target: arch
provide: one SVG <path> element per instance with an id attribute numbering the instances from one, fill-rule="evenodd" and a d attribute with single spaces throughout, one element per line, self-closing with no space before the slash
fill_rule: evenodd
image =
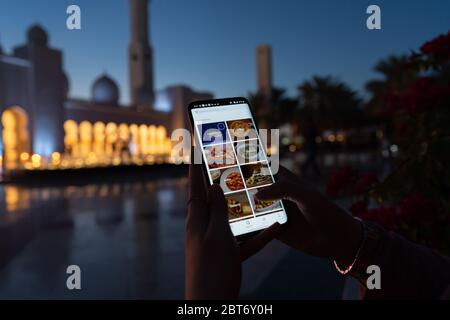
<path id="1" fill-rule="evenodd" d="M 97 155 L 98 156 L 102 157 L 104 156 L 105 136 L 105 130 L 106 126 L 104 122 L 99 121 L 94 124 L 93 128 L 94 138 L 94 151 Z"/>
<path id="2" fill-rule="evenodd" d="M 130 141 L 130 132 L 128 124 L 124 123 L 120 123 L 118 127 L 118 136 L 117 147 L 119 155 L 122 159 L 124 161 L 129 162 L 130 158 L 131 158 Z"/>
<path id="3" fill-rule="evenodd" d="M 127 143 L 128 143 L 130 133 L 128 125 L 124 123 L 121 123 L 118 127 L 118 133 L 119 139 Z"/>
<path id="4" fill-rule="evenodd" d="M 65 149 L 65 153 L 75 157 L 78 156 L 79 150 L 79 127 L 77 123 L 73 120 L 66 120 L 63 125 L 65 133 L 64 140 Z"/>
<path id="5" fill-rule="evenodd" d="M 145 155 L 148 153 L 147 139 L 147 126 L 143 124 L 142 123 L 139 127 L 139 140 L 140 154 L 144 156 Z"/>
<path id="6" fill-rule="evenodd" d="M 130 152 L 132 156 L 138 156 L 139 152 L 139 128 L 137 124 L 134 123 L 129 126 L 129 132 L 131 137 L 130 146 Z"/>
<path id="7" fill-rule="evenodd" d="M 82 121 L 79 126 L 80 141 L 81 143 L 80 147 L 81 151 L 81 156 L 86 157 L 88 156 L 92 149 L 93 128 L 92 124 L 88 121 Z"/>
<path id="8" fill-rule="evenodd" d="M 117 126 L 114 122 L 110 122 L 106 125 L 105 130 L 105 136 L 106 140 L 105 147 L 105 152 L 108 157 L 111 158 L 114 156 L 115 146 L 117 141 L 118 135 L 117 130 Z"/>
<path id="9" fill-rule="evenodd" d="M 20 155 L 25 153 L 29 154 L 31 150 L 31 144 L 29 139 L 28 116 L 25 110 L 19 106 L 13 106 L 4 110 L 1 116 L 3 148 L 3 159 L 4 169 L 7 171 L 21 168 L 23 164 L 21 162 Z"/>
<path id="10" fill-rule="evenodd" d="M 158 126 L 156 130 L 156 139 L 157 153 L 161 154 L 164 153 L 165 145 L 165 141 L 167 133 L 166 128 L 163 126 Z"/>

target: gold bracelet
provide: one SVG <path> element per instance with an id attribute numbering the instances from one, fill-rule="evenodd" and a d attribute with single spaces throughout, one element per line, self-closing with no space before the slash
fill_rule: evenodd
<path id="1" fill-rule="evenodd" d="M 364 224 L 362 220 L 356 217 L 357 220 L 361 223 L 363 231 L 363 238 L 359 247 L 357 251 L 354 259 L 350 265 L 346 268 L 344 270 L 340 268 L 336 260 L 333 260 L 335 268 L 340 274 L 345 275 L 349 273 L 350 272 L 357 261 L 360 255 L 360 253 L 364 245 L 366 238 L 366 234 Z"/>

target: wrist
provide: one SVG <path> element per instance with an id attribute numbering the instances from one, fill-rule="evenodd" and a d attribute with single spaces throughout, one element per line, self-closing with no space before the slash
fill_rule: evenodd
<path id="1" fill-rule="evenodd" d="M 336 269 L 342 274 L 347 274 L 357 279 L 361 284 L 365 285 L 368 274 L 366 272 L 367 266 L 374 264 L 378 264 L 378 258 L 385 234 L 384 229 L 375 224 L 365 221 L 360 220 L 363 229 L 362 242 L 353 260 L 350 264 L 346 261 L 334 261 Z"/>
<path id="2" fill-rule="evenodd" d="M 339 244 L 333 259 L 347 265 L 353 262 L 361 245 L 363 241 L 364 229 L 362 222 L 358 219 L 357 219 L 349 215 L 349 219 L 342 231 L 340 237 L 341 240 L 337 242 Z"/>

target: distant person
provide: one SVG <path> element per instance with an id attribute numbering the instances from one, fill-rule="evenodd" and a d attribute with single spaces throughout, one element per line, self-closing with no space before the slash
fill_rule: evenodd
<path id="1" fill-rule="evenodd" d="M 314 176 L 320 176 L 320 172 L 319 167 L 317 161 L 318 150 L 317 137 L 319 136 L 319 132 L 318 127 L 314 119 L 311 117 L 305 121 L 303 133 L 305 141 L 306 161 L 302 164 L 301 169 L 301 174 L 306 176 L 310 167 Z"/>
<path id="2" fill-rule="evenodd" d="M 308 188 L 302 180 L 286 169 L 281 168 L 276 183 L 258 192 L 257 196 L 261 199 L 289 199 L 284 201 L 289 220 L 286 225 L 275 224 L 258 235 L 242 244 L 238 244 L 229 227 L 226 200 L 219 185 L 213 185 L 207 190 L 204 181 L 201 165 L 191 165 L 190 174 L 188 210 L 185 245 L 185 298 L 190 299 L 238 299 L 241 283 L 241 262 L 258 251 L 275 238 L 296 249 L 312 255 L 333 259 L 340 271 L 357 278 L 364 289 L 366 281 L 366 269 L 370 264 L 378 265 L 381 270 L 381 290 L 365 290 L 363 298 L 368 299 L 450 299 L 450 259 L 423 246 L 417 245 L 392 232 L 387 232 L 377 225 L 354 218 L 343 209 L 316 190 Z"/>

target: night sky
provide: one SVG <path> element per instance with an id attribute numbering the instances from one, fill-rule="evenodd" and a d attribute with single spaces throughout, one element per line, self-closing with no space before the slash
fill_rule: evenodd
<path id="1" fill-rule="evenodd" d="M 444 0 L 411 1 L 401 0 L 372 1 L 346 0 L 342 1 L 306 0 L 152 0 L 150 10 L 151 42 L 154 50 L 155 80 L 157 90 L 172 84 L 188 84 L 195 89 L 212 91 L 217 97 L 245 95 L 256 89 L 255 47 L 259 44 L 266 43 L 273 46 L 274 85 L 288 89 L 289 94 L 295 95 L 297 84 L 314 75 L 333 75 L 346 82 L 355 89 L 362 90 L 365 82 L 375 75 L 371 70 L 378 60 L 391 54 L 407 53 L 411 49 L 416 49 L 425 41 L 450 29 L 450 1 Z M 128 77 L 127 52 L 129 41 L 129 12 L 127 0 L 1 0 L 0 5 L 0 44 L 6 52 L 25 41 L 26 30 L 32 23 L 39 23 L 49 31 L 51 46 L 63 49 L 65 54 L 65 67 L 70 79 L 72 97 L 89 97 L 91 82 L 105 71 L 118 81 L 121 87 L 122 102 L 128 102 Z M 66 6 L 77 3 L 82 9 L 82 31 L 68 31 L 65 26 Z M 369 31 L 366 27 L 366 7 L 371 4 L 380 5 L 382 12 L 382 31 Z"/>

